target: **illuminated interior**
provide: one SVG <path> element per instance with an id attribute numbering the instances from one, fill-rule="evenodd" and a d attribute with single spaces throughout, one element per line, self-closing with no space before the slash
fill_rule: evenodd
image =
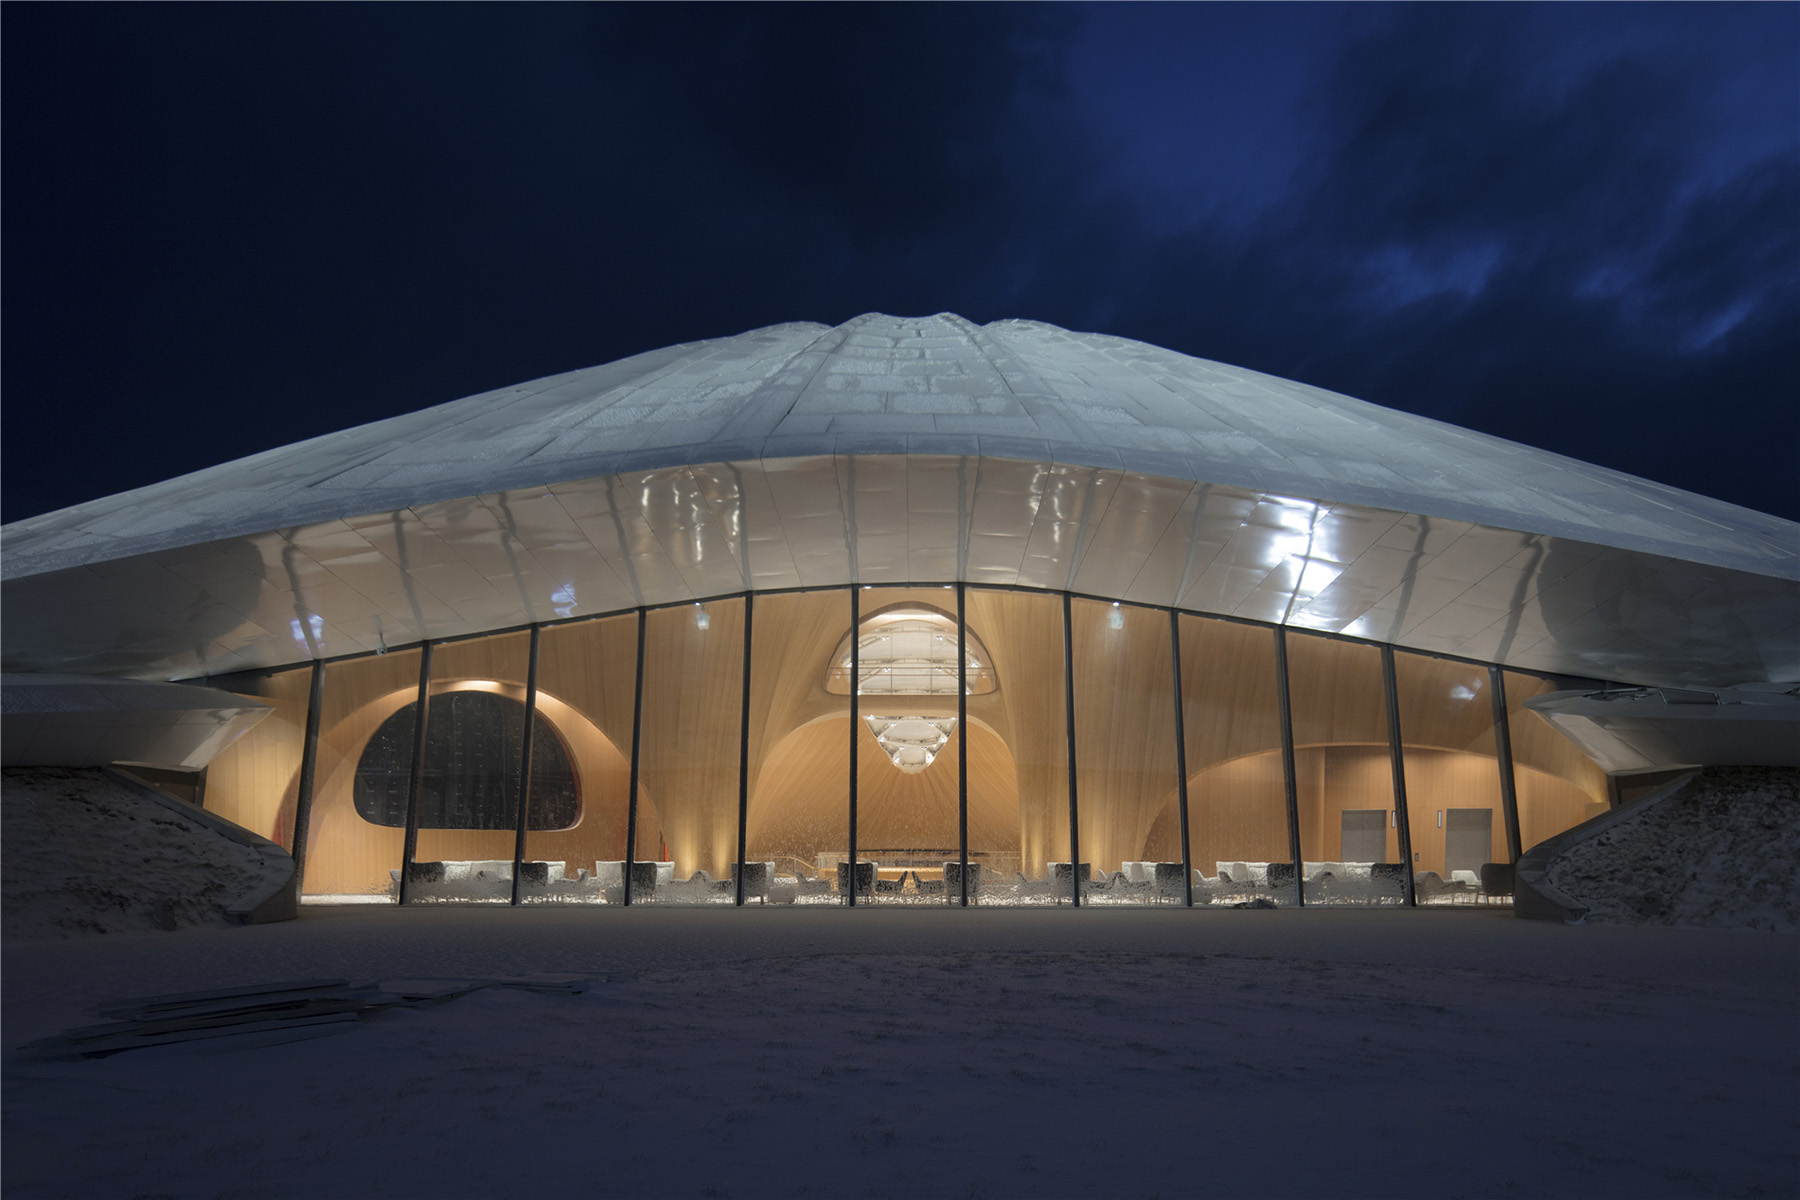
<path id="1" fill-rule="evenodd" d="M 595 904 L 1231 904 L 1390 905 L 1506 902 L 1503 870 L 1527 847 L 1606 808 L 1606 776 L 1521 704 L 1562 681 L 1353 640 L 1048 592 L 966 587 L 961 630 L 954 587 L 834 589 L 735 596 L 561 623 L 538 630 L 534 689 L 530 630 L 433 645 L 428 665 L 420 647 L 324 663 L 311 801 L 297 820 L 308 667 L 235 678 L 232 687 L 277 703 L 277 716 L 214 761 L 206 803 L 288 846 L 303 825 L 304 896 L 310 901 L 465 901 Z M 409 775 L 421 683 L 430 700 L 420 777 Z M 526 811 L 519 806 L 526 705 L 536 722 Z M 1504 719 L 1511 762 L 1502 761 L 1495 714 Z"/>

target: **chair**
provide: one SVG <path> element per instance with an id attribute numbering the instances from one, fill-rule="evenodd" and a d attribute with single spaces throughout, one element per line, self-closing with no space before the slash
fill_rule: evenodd
<path id="1" fill-rule="evenodd" d="M 1086 892 L 1091 876 L 1091 863 L 1076 864 L 1073 868 L 1069 862 L 1049 862 L 1051 879 L 1055 888 L 1056 903 L 1061 904 L 1063 899 L 1074 895 L 1073 886 L 1070 882 L 1072 877 Z"/>
<path id="2" fill-rule="evenodd" d="M 1296 873 L 1295 864 L 1270 862 L 1267 866 L 1267 888 L 1272 891 L 1293 887 L 1296 881 Z"/>
<path id="3" fill-rule="evenodd" d="M 408 865 L 406 877 L 409 883 L 442 883 L 447 879 L 446 864 L 441 861 L 416 861 Z"/>
<path id="4" fill-rule="evenodd" d="M 1371 890 L 1377 900 L 1391 900 L 1403 901 L 1405 894 L 1405 865 L 1400 863 L 1373 863 L 1370 867 Z"/>
<path id="5" fill-rule="evenodd" d="M 1152 879 L 1156 896 L 1159 902 L 1163 900 L 1183 897 L 1184 865 L 1179 862 L 1158 862 L 1153 864 Z"/>
<path id="6" fill-rule="evenodd" d="M 762 903 L 767 903 L 773 876 L 773 863 L 765 860 L 741 863 L 742 895 L 747 900 L 754 896 Z M 740 873 L 740 864 L 732 863 L 731 875 L 734 882 L 738 880 Z"/>
<path id="7" fill-rule="evenodd" d="M 1491 898 L 1504 897 L 1511 898 L 1515 892 L 1516 876 L 1516 869 L 1513 863 L 1499 863 L 1490 862 L 1481 865 L 1479 873 L 1481 898 L 1485 900 Z"/>
<path id="8" fill-rule="evenodd" d="M 548 887 L 551 877 L 551 863 L 543 861 L 526 861 L 519 864 L 519 881 L 522 886 Z M 559 867 L 563 864 L 555 864 Z"/>
<path id="9" fill-rule="evenodd" d="M 653 894 L 663 879 L 663 874 L 660 868 L 664 865 L 655 861 L 634 861 L 629 864 L 630 874 L 630 885 L 634 896 L 647 896 Z M 670 878 L 672 882 L 672 868 Z"/>
<path id="10" fill-rule="evenodd" d="M 958 903 L 963 893 L 963 863 L 959 860 L 943 862 L 943 878 L 944 890 L 951 903 Z M 970 862 L 968 866 L 967 885 L 967 894 L 971 903 L 976 902 L 980 892 L 983 874 L 981 863 Z"/>
<path id="11" fill-rule="evenodd" d="M 859 898 L 871 895 L 874 884 L 876 863 L 864 860 L 855 863 L 855 878 L 856 896 Z M 850 889 L 850 880 L 851 864 L 840 861 L 837 865 L 837 892 L 841 895 L 848 896 Z"/>

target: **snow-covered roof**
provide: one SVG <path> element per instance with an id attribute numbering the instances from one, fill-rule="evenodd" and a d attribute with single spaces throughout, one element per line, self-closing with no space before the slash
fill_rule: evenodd
<path id="1" fill-rule="evenodd" d="M 470 496 L 626 472 L 753 459 L 882 454 L 971 456 L 1117 469 L 1549 534 L 1800 580 L 1800 541 L 1791 522 L 1568 458 L 1302 384 L 1124 339 L 1016 319 L 977 325 L 951 313 L 911 319 L 869 313 L 836 327 L 797 322 L 665 349 L 508 387 L 294 444 L 5 527 L 4 579 L 178 546 Z"/>
<path id="2" fill-rule="evenodd" d="M 673 347 L 476 396 L 311 440 L 4 527 L 5 667 L 180 679 L 745 590 L 950 581 L 1065 590 L 1326 631 L 1533 669 L 1633 682 L 1725 684 L 1800 676 L 1800 527 L 1780 519 L 1334 393 L 1130 341 L 1019 320 L 978 326 L 954 315 L 904 319 L 872 314 L 839 325 L 789 324 Z"/>

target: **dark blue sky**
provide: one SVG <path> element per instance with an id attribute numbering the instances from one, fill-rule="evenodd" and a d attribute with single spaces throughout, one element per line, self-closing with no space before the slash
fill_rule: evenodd
<path id="1" fill-rule="evenodd" d="M 353 424 L 664 345 L 799 318 L 835 323 L 865 311 L 1029 317 L 1126 336 L 1324 386 L 1800 519 L 1800 5 L 663 6 L 7 5 L 2 32 L 4 518 L 9 521 Z"/>

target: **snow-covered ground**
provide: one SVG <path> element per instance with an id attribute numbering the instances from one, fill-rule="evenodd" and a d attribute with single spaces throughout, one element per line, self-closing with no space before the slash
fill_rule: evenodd
<path id="1" fill-rule="evenodd" d="M 310 908 L 288 924 L 5 944 L 5 1194 L 10 1197 L 893 1196 L 1051 1197 L 1300 1196 L 1649 1196 L 1800 1195 L 1800 936 L 1750 932 L 1564 925 L 1516 920 L 1508 911 L 521 909 Z M 306 978 L 466 978 L 568 971 L 594 979 L 579 997 L 489 989 L 427 1009 L 380 1012 L 338 1037 L 213 1054 L 204 1045 L 73 1062 L 23 1063 L 19 1044 L 83 1023 L 102 999 Z"/>
<path id="2" fill-rule="evenodd" d="M 51 768 L 8 768 L 0 782 L 0 829 L 4 832 L 3 911 L 6 938 L 59 938 L 227 923 L 226 907 L 267 886 L 268 872 L 257 852 L 222 837 L 200 823 L 110 780 L 100 771 Z"/>
<path id="3" fill-rule="evenodd" d="M 1800 932 L 1800 772 L 1791 768 L 1739 767 L 1707 769 L 1666 800 L 1647 802 L 1641 813 L 1628 809 L 1604 831 L 1573 844 L 1550 860 L 1546 874 L 1551 883 L 1589 909 L 1585 921 L 1738 928 Z"/>

